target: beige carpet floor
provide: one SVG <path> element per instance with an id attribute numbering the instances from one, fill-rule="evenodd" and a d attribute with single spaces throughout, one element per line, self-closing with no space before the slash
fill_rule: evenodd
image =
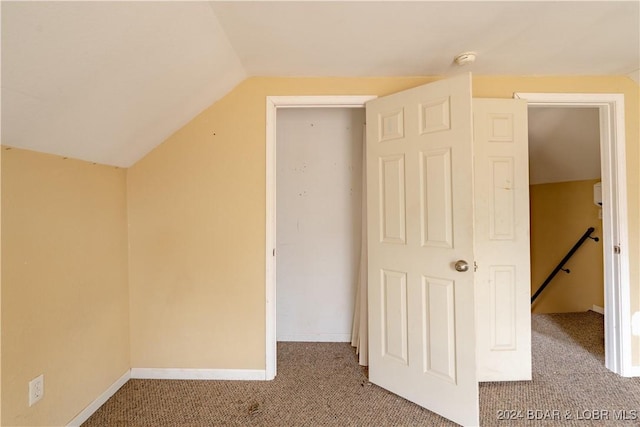
<path id="1" fill-rule="evenodd" d="M 402 399 L 367 381 L 366 370 L 358 365 L 353 349 L 345 343 L 278 343 L 278 374 L 276 380 L 267 382 L 216 381 L 130 380 L 83 425 L 87 427 L 98 426 L 449 426 L 454 424 L 435 414 Z M 538 315 L 532 316 L 533 382 L 485 383 L 480 384 L 481 426 L 603 425 L 640 426 L 640 379 L 622 378 L 604 369 L 603 317 L 593 312 L 568 314 Z M 557 413 L 559 419 L 534 420 L 530 414 L 555 418 Z M 620 420 L 620 411 L 625 411 L 626 420 Z"/>

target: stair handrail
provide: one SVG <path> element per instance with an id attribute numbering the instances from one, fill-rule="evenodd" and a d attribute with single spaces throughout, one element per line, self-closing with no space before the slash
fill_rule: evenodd
<path id="1" fill-rule="evenodd" d="M 570 269 L 563 269 L 564 265 L 573 255 L 577 250 L 587 239 L 591 239 L 597 242 L 600 239 L 597 237 L 591 237 L 591 233 L 595 231 L 595 227 L 589 227 L 583 235 L 569 251 L 534 294 L 531 299 L 531 304 L 533 304 L 535 300 L 551 281 L 560 270 L 567 272 L 565 273 L 570 273 Z"/>

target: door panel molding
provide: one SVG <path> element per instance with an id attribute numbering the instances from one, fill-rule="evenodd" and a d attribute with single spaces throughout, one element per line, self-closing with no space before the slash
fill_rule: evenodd
<path id="1" fill-rule="evenodd" d="M 369 292 L 369 381 L 462 425 L 477 425 L 479 421 L 479 401 L 476 368 L 476 341 L 474 272 L 464 267 L 465 260 L 471 264 L 474 258 L 473 237 L 473 149 L 471 77 L 467 74 L 441 80 L 382 97 L 367 103 L 367 140 L 367 196 Z M 397 191 L 396 167 L 389 169 L 389 180 L 380 166 L 381 160 L 403 157 L 404 163 L 402 181 L 406 216 L 406 243 L 402 245 L 380 242 L 377 237 L 384 212 L 379 209 L 380 203 L 395 208 L 399 197 L 391 197 L 387 204 L 381 195 Z M 379 292 L 383 279 L 377 273 L 381 270 L 403 272 L 403 279 L 385 296 Z M 388 111 L 398 111 L 404 109 L 404 130 L 396 129 L 400 122 L 394 118 L 389 126 L 378 124 Z M 390 134 L 403 136 L 383 143 L 378 143 L 379 129 L 387 126 Z M 397 224 L 393 213 L 390 224 Z M 388 357 L 392 347 L 395 358 Z M 408 325 L 400 327 L 400 319 Z M 408 357 L 404 357 L 406 341 Z M 388 322 L 381 314 L 386 311 Z"/>
<path id="2" fill-rule="evenodd" d="M 474 243 L 477 266 L 475 278 L 477 317 L 477 345 L 478 381 L 524 381 L 532 379 L 531 342 L 529 189 L 527 103 L 523 100 L 484 98 L 473 98 L 474 134 L 474 186 L 475 216 Z"/>

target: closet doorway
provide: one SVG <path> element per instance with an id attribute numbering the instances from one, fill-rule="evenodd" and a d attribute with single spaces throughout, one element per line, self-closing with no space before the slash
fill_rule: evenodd
<path id="1" fill-rule="evenodd" d="M 277 110 L 276 123 L 276 334 L 276 341 L 350 342 L 361 247 L 362 214 L 363 132 L 365 113 L 364 108 L 285 108 Z"/>

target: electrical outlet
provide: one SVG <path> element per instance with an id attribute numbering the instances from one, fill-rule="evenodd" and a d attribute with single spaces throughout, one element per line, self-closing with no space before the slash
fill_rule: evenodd
<path id="1" fill-rule="evenodd" d="M 29 407 L 41 400 L 44 394 L 44 378 L 43 373 L 29 382 Z"/>

